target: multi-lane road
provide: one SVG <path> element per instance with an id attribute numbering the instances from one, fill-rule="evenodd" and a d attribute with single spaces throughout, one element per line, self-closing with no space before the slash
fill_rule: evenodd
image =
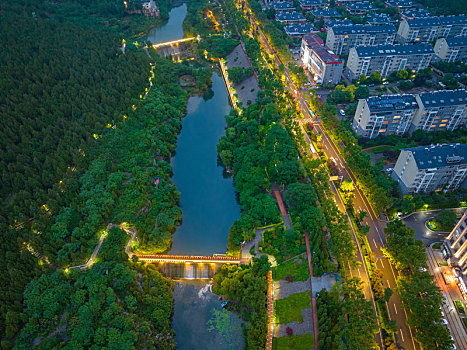
<path id="1" fill-rule="evenodd" d="M 372 254 L 376 261 L 377 268 L 381 270 L 383 274 L 383 281 L 384 287 L 390 287 L 394 292 L 396 288 L 397 272 L 390 263 L 387 258 L 382 255 L 381 248 L 386 246 L 385 236 L 383 231 L 386 226 L 386 222 L 375 215 L 367 199 L 357 185 L 355 187 L 353 203 L 356 210 L 368 212 L 368 216 L 364 219 L 364 223 L 370 226 L 370 230 L 367 235 Z M 387 305 L 387 308 L 390 320 L 395 320 L 398 330 L 395 335 L 397 344 L 405 349 L 420 349 L 419 345 L 414 341 L 412 331 L 406 324 L 407 315 L 404 307 L 397 293 L 393 293 Z M 333 157 L 336 161 L 340 173 L 345 179 L 349 178 L 353 180 L 354 184 L 357 184 L 356 178 L 347 166 L 338 149 L 327 133 L 322 127 L 318 115 L 317 120 L 313 120 L 314 127 L 314 131 L 322 133 L 323 150 L 329 158 Z M 254 14 L 247 8 L 249 15 L 250 25 L 254 28 L 258 38 L 263 48 L 269 56 L 274 58 L 274 62 L 276 69 L 282 62 L 257 23 Z M 306 117 L 310 116 L 308 107 L 305 99 L 300 89 L 295 86 L 289 74 L 287 64 L 283 64 L 285 68 L 284 74 L 286 82 L 293 91 L 297 103 L 303 115 Z M 367 273 L 363 263 L 363 258 L 359 249 L 356 259 L 362 263 L 361 268 L 351 268 L 351 272 L 353 276 L 357 276 L 362 279 L 365 285 L 364 291 L 367 298 L 373 299 Z M 337 192 L 334 187 L 337 204 L 340 210 L 345 212 L 345 209 Z M 307 136 L 305 136 L 306 142 L 311 143 Z"/>

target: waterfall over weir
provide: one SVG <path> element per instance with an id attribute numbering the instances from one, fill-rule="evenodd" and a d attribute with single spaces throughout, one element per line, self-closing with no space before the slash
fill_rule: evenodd
<path id="1" fill-rule="evenodd" d="M 222 264 L 195 263 L 156 263 L 156 266 L 158 266 L 160 271 L 166 276 L 175 279 L 210 279 L 214 276 L 215 272 Z"/>

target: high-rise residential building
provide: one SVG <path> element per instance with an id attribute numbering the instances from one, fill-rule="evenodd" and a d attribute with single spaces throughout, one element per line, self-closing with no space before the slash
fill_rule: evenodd
<path id="1" fill-rule="evenodd" d="M 402 135 L 408 131 L 413 118 L 419 107 L 414 96 L 408 94 L 406 95 L 394 95 L 376 96 L 365 99 L 360 99 L 358 103 L 353 122 L 353 127 L 357 134 L 369 138 L 374 138 L 380 135 L 393 135 L 391 134 Z"/>
<path id="2" fill-rule="evenodd" d="M 302 38 L 301 53 L 301 60 L 309 71 L 313 74 L 316 83 L 336 85 L 341 79 L 343 68 L 343 61 L 328 48 L 324 44 L 320 37 L 315 34 L 311 35 L 306 35 Z"/>
<path id="3" fill-rule="evenodd" d="M 432 58 L 434 52 L 432 47 L 427 44 L 420 44 L 418 45 L 389 45 L 367 46 L 360 46 L 351 48 L 348 58 L 346 69 L 346 73 L 350 79 L 356 79 L 362 75 L 368 76 L 375 72 L 379 71 L 383 78 L 394 72 L 405 69 L 414 72 L 427 68 Z"/>
<path id="4" fill-rule="evenodd" d="M 447 90 L 424 93 L 415 96 L 419 107 L 419 109 L 413 119 L 410 132 L 420 129 L 428 132 L 435 131 L 453 130 L 467 125 L 467 92 L 464 88 L 457 90 Z"/>
<path id="5" fill-rule="evenodd" d="M 326 46 L 330 48 L 334 52 L 339 55 L 348 53 L 352 47 L 363 46 L 386 45 L 390 45 L 394 44 L 396 33 L 395 25 L 389 24 L 384 25 L 335 25 L 331 27 L 327 27 L 327 31 Z"/>
<path id="6" fill-rule="evenodd" d="M 426 146 L 403 149 L 400 154 L 394 167 L 392 174 L 393 179 L 397 181 L 403 194 L 439 191 L 443 190 L 448 191 L 456 189 L 462 184 L 467 175 L 467 144 L 450 144 Z"/>
<path id="7" fill-rule="evenodd" d="M 439 60 L 447 62 L 462 61 L 464 62 L 467 61 L 467 35 L 448 38 L 441 38 L 437 40 L 434 47 L 435 57 L 438 61 Z"/>
<path id="8" fill-rule="evenodd" d="M 449 264 L 457 278 L 458 286 L 465 298 L 467 295 L 467 209 L 443 243 L 442 250 L 442 254 Z"/>
<path id="9" fill-rule="evenodd" d="M 357 134 L 365 137 L 372 138 L 382 135 L 400 135 L 407 132 L 413 133 L 416 130 L 421 129 L 427 132 L 449 130 L 451 131 L 463 127 L 467 126 L 467 91 L 463 89 L 458 90 L 447 90 L 431 92 L 413 95 L 409 94 L 401 95 L 396 95 L 376 96 L 359 100 L 353 122 L 353 127 Z"/>
<path id="10" fill-rule="evenodd" d="M 467 15 L 456 15 L 458 16 L 426 17 L 403 18 L 400 24 L 396 37 L 397 41 L 403 44 L 410 43 L 430 43 L 435 40 L 442 37 L 454 37 L 460 35 L 467 35 Z"/>

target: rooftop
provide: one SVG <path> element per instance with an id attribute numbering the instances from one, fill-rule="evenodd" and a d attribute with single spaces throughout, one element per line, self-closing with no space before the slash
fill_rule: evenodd
<path id="1" fill-rule="evenodd" d="M 463 47 L 467 46 L 467 35 L 463 35 L 465 36 L 460 36 L 448 38 L 445 39 L 447 43 L 450 47 L 454 47 L 458 46 Z"/>
<path id="2" fill-rule="evenodd" d="M 277 12 L 275 16 L 277 21 L 306 21 L 305 17 L 300 13 L 298 12 Z"/>
<path id="3" fill-rule="evenodd" d="M 309 7 L 310 6 L 317 6 L 324 5 L 324 1 L 322 0 L 299 0 L 300 5 L 305 7 L 305 6 Z"/>
<path id="4" fill-rule="evenodd" d="M 401 17 L 410 18 L 414 18 L 433 17 L 433 14 L 427 10 L 425 9 L 420 9 L 416 10 L 408 10 L 401 13 Z"/>
<path id="5" fill-rule="evenodd" d="M 467 105 L 467 90 L 463 89 L 457 90 L 446 90 L 424 93 L 419 95 L 422 102 L 426 108 L 433 107 L 450 106 L 463 105 Z"/>
<path id="6" fill-rule="evenodd" d="M 459 165 L 466 165 L 467 163 L 465 158 L 467 154 L 467 145 L 456 143 L 454 144 L 450 144 L 423 146 L 404 149 L 411 152 L 419 169 L 425 169 Z"/>
<path id="7" fill-rule="evenodd" d="M 294 24 L 286 25 L 284 28 L 287 34 L 290 35 L 298 35 L 307 34 L 312 32 L 316 32 L 318 31 L 313 25 L 308 23 L 303 23 L 305 24 Z"/>
<path id="8" fill-rule="evenodd" d="M 386 5 L 392 7 L 407 8 L 414 7 L 415 5 L 412 1 L 408 0 L 389 0 L 385 2 Z"/>
<path id="9" fill-rule="evenodd" d="M 292 3 L 286 2 L 273 2 L 269 4 L 270 7 L 274 9 L 279 11 L 284 10 L 294 10 L 295 8 Z"/>
<path id="10" fill-rule="evenodd" d="M 412 55 L 429 54 L 433 54 L 434 52 L 433 48 L 428 44 L 419 44 L 415 45 L 389 45 L 367 46 L 360 46 L 356 47 L 356 49 L 358 56 L 363 57 L 392 56 L 395 55 Z"/>
<path id="11" fill-rule="evenodd" d="M 390 25 L 382 25 L 378 26 L 368 25 L 355 24 L 351 25 L 336 25 L 332 27 L 332 29 L 335 35 L 359 34 L 368 33 L 396 33 L 396 29 L 395 29 L 394 25 L 388 24 Z"/>
<path id="12" fill-rule="evenodd" d="M 370 109 L 370 113 L 385 112 L 393 112 L 397 110 L 411 110 L 418 109 L 418 104 L 414 96 L 410 94 L 404 94 L 402 95 L 391 95 L 375 96 L 367 98 L 367 103 Z"/>
<path id="13" fill-rule="evenodd" d="M 467 23 L 467 15 L 463 14 L 465 15 L 449 16 L 443 16 L 439 17 L 439 19 L 442 25 L 462 24 L 466 25 Z"/>
<path id="14" fill-rule="evenodd" d="M 380 14 L 368 14 L 367 16 L 367 20 L 369 24 L 378 24 L 382 26 L 388 23 L 396 23 L 394 22 L 396 21 L 387 14 L 384 13 Z"/>
<path id="15" fill-rule="evenodd" d="M 318 35 L 314 34 L 312 35 L 306 35 L 302 38 L 307 44 L 308 47 L 316 53 L 325 64 L 340 64 L 344 62 L 327 47 L 324 44 L 321 38 Z"/>
<path id="16" fill-rule="evenodd" d="M 338 20 L 328 19 L 330 20 L 325 20 L 324 24 L 326 28 L 331 28 L 337 25 L 352 25 L 353 22 L 352 21 L 348 19 Z"/>
<path id="17" fill-rule="evenodd" d="M 339 18 L 343 16 L 334 8 L 330 8 L 328 9 L 319 9 L 312 11 L 312 13 L 314 16 L 323 17 L 334 17 Z"/>
<path id="18" fill-rule="evenodd" d="M 351 3 L 346 4 L 346 8 L 353 10 L 375 10 L 376 8 L 374 5 L 367 1 L 363 1 L 365 2 Z"/>
<path id="19" fill-rule="evenodd" d="M 438 26 L 440 25 L 440 21 L 438 17 L 420 17 L 408 18 L 407 21 L 410 27 L 419 27 L 434 26 Z"/>

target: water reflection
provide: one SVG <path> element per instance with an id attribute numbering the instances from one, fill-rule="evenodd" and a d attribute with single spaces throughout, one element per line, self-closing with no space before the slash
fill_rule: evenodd
<path id="1" fill-rule="evenodd" d="M 187 13 L 187 9 L 186 4 L 180 6 L 172 9 L 169 13 L 169 19 L 167 23 L 163 26 L 158 28 L 154 28 L 149 31 L 147 39 L 154 44 L 176 40 L 180 39 L 184 37 L 183 29 L 182 28 L 182 24 Z"/>
<path id="2" fill-rule="evenodd" d="M 175 303 L 174 320 L 173 324 L 176 334 L 177 348 L 183 350 L 203 349 L 204 350 L 235 350 L 243 348 L 243 340 L 241 322 L 240 318 L 235 314 L 223 311 L 220 307 L 221 302 L 218 299 L 216 295 L 212 293 L 210 285 L 200 281 L 185 281 L 181 283 L 176 282 L 174 294 L 175 298 Z"/>

